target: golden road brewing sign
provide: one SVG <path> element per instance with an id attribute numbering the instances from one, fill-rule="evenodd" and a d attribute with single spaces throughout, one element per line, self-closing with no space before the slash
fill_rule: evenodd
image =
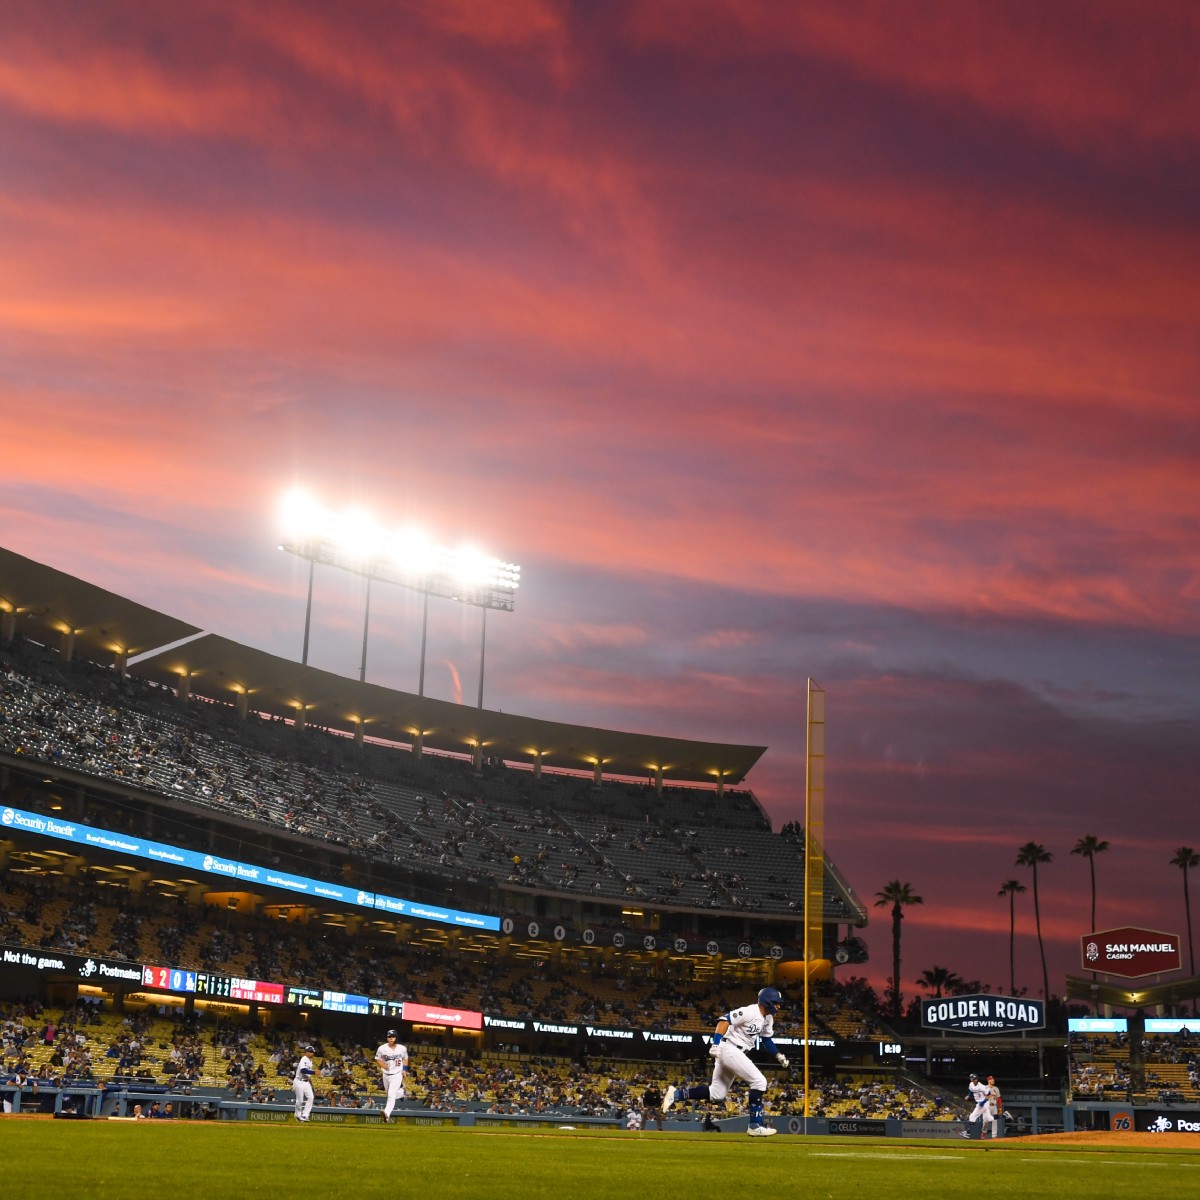
<path id="1" fill-rule="evenodd" d="M 1181 965 L 1180 940 L 1178 935 L 1142 929 L 1125 927 L 1086 935 L 1081 939 L 1081 960 L 1084 970 L 1132 978 L 1179 970 Z"/>
<path id="2" fill-rule="evenodd" d="M 972 1034 L 990 1034 L 1040 1029 L 1045 1027 L 1045 1004 L 1040 1000 L 984 994 L 972 995 L 926 999 L 921 1002 L 922 1027 L 926 1028 Z"/>

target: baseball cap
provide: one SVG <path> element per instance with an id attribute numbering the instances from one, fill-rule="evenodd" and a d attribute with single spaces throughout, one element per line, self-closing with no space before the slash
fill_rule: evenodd
<path id="1" fill-rule="evenodd" d="M 394 1037 L 398 1037 L 398 1032 L 394 1029 L 389 1029 L 386 1034 L 386 1037 L 390 1038 Z"/>

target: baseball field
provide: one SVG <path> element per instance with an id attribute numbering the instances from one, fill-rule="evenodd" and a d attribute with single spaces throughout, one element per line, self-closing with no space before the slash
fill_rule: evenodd
<path id="1" fill-rule="evenodd" d="M 323 1195 L 333 1200 L 405 1196 L 500 1200 L 598 1200 L 621 1197 L 781 1194 L 818 1198 L 919 1197 L 986 1193 L 1053 1200 L 1074 1196 L 1166 1200 L 1200 1195 L 1200 1142 L 1175 1135 L 1086 1135 L 1017 1139 L 995 1144 L 789 1137 L 756 1140 L 735 1134 L 434 1128 L 167 1122 L 78 1122 L 9 1118 L 0 1124 L 9 1181 L 99 1200 L 145 1200 L 158 1194 L 211 1197 Z"/>

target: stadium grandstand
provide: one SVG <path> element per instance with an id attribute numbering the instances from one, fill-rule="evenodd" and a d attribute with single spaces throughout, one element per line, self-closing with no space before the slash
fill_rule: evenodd
<path id="1" fill-rule="evenodd" d="M 567 725 L 456 705 L 353 681 L 233 643 L 8 551 L 0 551 L 0 946 L 0 996 L 8 998 L 4 1065 L 28 1076 L 215 1088 L 245 1098 L 283 1089 L 301 1037 L 320 1037 L 321 1094 L 353 1107 L 369 1103 L 380 1024 L 402 1024 L 415 1046 L 413 1095 L 425 1104 L 616 1112 L 651 1080 L 665 1081 L 683 1059 L 702 1072 L 705 1035 L 733 996 L 766 983 L 794 986 L 803 976 L 804 831 L 793 824 L 776 833 L 744 779 L 764 750 Z M 813 989 L 812 1046 L 822 1065 L 822 1112 L 892 1110 L 936 1118 L 941 1107 L 914 1084 L 872 1070 L 885 1029 L 845 997 L 829 964 L 863 962 L 866 910 L 833 863 L 825 859 L 823 981 Z M 804 1099 L 787 1080 L 776 1101 L 784 1112 Z"/>

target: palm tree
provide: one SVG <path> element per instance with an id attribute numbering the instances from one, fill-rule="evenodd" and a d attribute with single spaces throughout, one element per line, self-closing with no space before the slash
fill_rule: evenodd
<path id="1" fill-rule="evenodd" d="M 1190 973 L 1195 976 L 1195 965 L 1188 883 L 1188 869 L 1200 866 L 1200 856 L 1190 847 L 1182 846 L 1176 849 L 1174 857 L 1170 860 L 1170 864 L 1179 867 L 1183 873 L 1185 908 L 1189 946 Z"/>
<path id="2" fill-rule="evenodd" d="M 892 1016 L 898 1020 L 902 1014 L 902 1003 L 900 973 L 900 961 L 901 923 L 903 919 L 903 908 L 910 905 L 923 904 L 923 898 L 914 894 L 910 884 L 897 879 L 887 883 L 876 895 L 875 907 L 886 908 L 891 906 L 893 955 L 892 996 Z"/>
<path id="3" fill-rule="evenodd" d="M 1019 848 L 1016 865 L 1032 867 L 1032 878 L 1036 928 L 1043 975 L 1043 999 L 1049 1004 L 1048 973 L 1044 949 L 1044 945 L 1040 923 L 1040 911 L 1037 864 L 1052 862 L 1052 854 L 1045 849 L 1043 845 L 1030 841 Z"/>
<path id="4" fill-rule="evenodd" d="M 955 972 L 947 968 L 935 965 L 923 972 L 917 981 L 921 986 L 934 992 L 934 998 L 941 998 L 944 990 L 951 993 L 963 983 L 962 977 Z"/>
<path id="5" fill-rule="evenodd" d="M 1096 854 L 1107 851 L 1110 845 L 1108 841 L 1099 839 L 1090 834 L 1078 840 L 1071 851 L 1072 855 L 1079 855 L 1087 858 L 1089 862 L 1091 885 L 1091 923 L 1089 927 L 1090 932 L 1096 932 L 1096 888 L 1094 860 Z"/>
<path id="6" fill-rule="evenodd" d="M 1013 996 L 1017 995 L 1015 980 L 1015 895 L 1025 893 L 1027 889 L 1019 880 L 1009 879 L 1003 883 L 998 893 L 999 897 L 1008 895 L 1010 900 L 1010 991 Z"/>

